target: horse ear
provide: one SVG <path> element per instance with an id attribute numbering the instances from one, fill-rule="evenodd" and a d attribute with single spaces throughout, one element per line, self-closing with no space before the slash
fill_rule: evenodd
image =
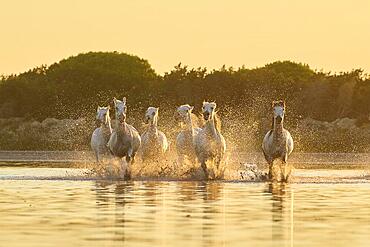
<path id="1" fill-rule="evenodd" d="M 100 108 L 99 104 L 97 107 L 97 112 L 99 112 Z"/>
<path id="2" fill-rule="evenodd" d="M 194 108 L 192 105 L 189 110 L 189 112 L 192 112 Z"/>
<path id="3" fill-rule="evenodd" d="M 122 99 L 123 103 L 126 103 L 126 97 L 123 97 L 123 101 Z"/>
<path id="4" fill-rule="evenodd" d="M 117 101 L 116 97 L 114 97 L 113 100 L 114 105 L 116 105 L 116 101 Z"/>

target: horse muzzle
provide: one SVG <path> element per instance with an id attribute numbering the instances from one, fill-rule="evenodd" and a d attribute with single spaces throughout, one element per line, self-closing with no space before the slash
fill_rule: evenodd
<path id="1" fill-rule="evenodd" d="M 119 116 L 118 119 L 121 123 L 125 122 L 126 118 L 126 116 L 122 114 L 122 115 Z"/>
<path id="2" fill-rule="evenodd" d="M 185 117 L 180 115 L 179 113 L 175 113 L 174 115 L 174 119 L 178 122 L 186 123 L 184 122 L 186 122 Z"/>
<path id="3" fill-rule="evenodd" d="M 207 112 L 204 112 L 203 115 L 203 117 L 205 121 L 209 120 L 210 116 L 211 115 Z"/>
<path id="4" fill-rule="evenodd" d="M 180 114 L 176 112 L 173 117 L 175 117 L 173 118 L 177 121 L 180 121 L 181 119 L 181 118 Z"/>

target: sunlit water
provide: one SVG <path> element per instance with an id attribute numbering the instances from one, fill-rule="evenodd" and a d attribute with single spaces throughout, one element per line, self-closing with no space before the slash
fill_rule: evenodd
<path id="1" fill-rule="evenodd" d="M 83 171 L 78 169 L 50 168 L 5 167 L 0 169 L 0 246 L 239 246 L 369 246 L 370 236 L 370 183 L 367 171 L 347 170 L 296 170 L 294 182 L 286 185 L 277 183 L 221 181 L 208 182 L 196 181 L 138 181 L 128 182 L 92 179 L 83 175 Z"/>

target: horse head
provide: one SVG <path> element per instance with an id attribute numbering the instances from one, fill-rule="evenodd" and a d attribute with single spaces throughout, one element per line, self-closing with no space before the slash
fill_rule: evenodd
<path id="1" fill-rule="evenodd" d="M 159 108 L 152 107 L 148 107 L 148 108 L 145 114 L 144 121 L 146 124 L 157 125 L 158 118 Z"/>
<path id="2" fill-rule="evenodd" d="M 109 112 L 110 108 L 109 106 L 107 107 L 102 107 L 98 106 L 97 110 L 96 119 L 96 123 L 97 127 L 101 126 L 101 124 L 108 124 L 110 120 Z"/>
<path id="3" fill-rule="evenodd" d="M 126 96 L 125 98 L 124 96 L 122 101 L 115 98 L 113 99 L 115 110 L 115 114 L 116 120 L 120 120 L 118 121 L 122 123 L 126 121 L 126 113 L 127 109 L 126 102 Z"/>
<path id="4" fill-rule="evenodd" d="M 208 102 L 204 101 L 203 103 L 202 110 L 202 114 L 205 121 L 211 120 L 215 118 L 216 112 L 215 110 L 217 105 L 216 104 L 215 102 Z"/>
<path id="5" fill-rule="evenodd" d="M 186 123 L 190 120 L 193 107 L 187 104 L 183 105 L 182 105 L 177 108 L 174 116 L 175 120 L 180 122 L 182 123 Z"/>
<path id="6" fill-rule="evenodd" d="M 274 121 L 278 124 L 282 123 L 284 119 L 285 113 L 285 101 L 281 100 L 277 101 L 273 101 L 272 104 L 273 112 L 274 116 Z"/>

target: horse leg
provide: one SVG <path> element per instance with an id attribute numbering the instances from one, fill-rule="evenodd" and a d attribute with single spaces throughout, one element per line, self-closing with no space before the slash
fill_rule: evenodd
<path id="1" fill-rule="evenodd" d="M 204 160 L 201 161 L 201 166 L 203 170 L 205 177 L 206 181 L 207 179 L 208 181 L 209 175 L 207 168 L 206 161 Z"/>
<path id="2" fill-rule="evenodd" d="M 217 172 L 219 169 L 219 167 L 221 162 L 221 158 L 218 154 L 215 159 L 215 161 Z"/>
<path id="3" fill-rule="evenodd" d="M 133 165 L 134 164 L 136 160 L 135 157 L 137 155 L 133 154 L 131 156 L 131 161 L 130 159 L 131 164 L 129 165 Z"/>
<path id="4" fill-rule="evenodd" d="M 268 174 L 268 178 L 271 182 L 273 178 L 273 160 L 268 160 L 268 169 L 269 169 Z"/>
<path id="5" fill-rule="evenodd" d="M 183 167 L 184 161 L 185 158 L 183 154 L 178 154 L 178 159 L 177 160 L 178 166 L 179 166 Z"/>
<path id="6" fill-rule="evenodd" d="M 187 157 L 190 166 L 195 166 L 198 162 L 197 156 L 195 154 L 189 153 Z"/>
<path id="7" fill-rule="evenodd" d="M 287 182 L 291 181 L 290 180 L 292 169 L 291 165 L 287 163 L 286 162 L 286 166 L 288 166 L 288 172 L 286 173 L 285 180 Z"/>
<path id="8" fill-rule="evenodd" d="M 100 152 L 96 151 L 95 150 L 96 162 L 99 163 L 99 153 Z"/>
<path id="9" fill-rule="evenodd" d="M 272 181 L 273 177 L 273 158 L 271 158 L 266 154 L 264 150 L 263 149 L 263 153 L 266 161 L 267 161 L 268 165 L 268 180 L 271 181 Z"/>
<path id="10" fill-rule="evenodd" d="M 217 175 L 215 175 L 216 178 L 220 178 L 221 176 L 220 168 L 221 160 L 222 160 L 221 156 L 217 155 L 215 158 L 216 170 Z"/>
<path id="11" fill-rule="evenodd" d="M 285 181 L 285 164 L 283 160 L 279 165 L 280 171 L 280 181 L 283 182 Z"/>
<path id="12" fill-rule="evenodd" d="M 107 146 L 108 148 L 109 154 L 112 156 L 114 156 L 114 154 L 112 150 L 111 150 L 109 146 Z"/>
<path id="13" fill-rule="evenodd" d="M 127 179 L 131 179 L 131 160 L 132 160 L 130 156 L 128 155 L 127 154 L 125 158 L 126 160 L 126 166 L 124 175 L 124 179 L 129 180 Z"/>
<path id="14" fill-rule="evenodd" d="M 191 155 L 190 161 L 192 165 L 196 165 L 198 163 L 198 159 L 196 155 Z"/>
<path id="15" fill-rule="evenodd" d="M 281 176 L 281 180 L 285 182 L 287 181 L 287 176 L 288 178 L 287 171 L 287 154 L 284 154 L 282 160 L 282 162 L 280 166 Z"/>

